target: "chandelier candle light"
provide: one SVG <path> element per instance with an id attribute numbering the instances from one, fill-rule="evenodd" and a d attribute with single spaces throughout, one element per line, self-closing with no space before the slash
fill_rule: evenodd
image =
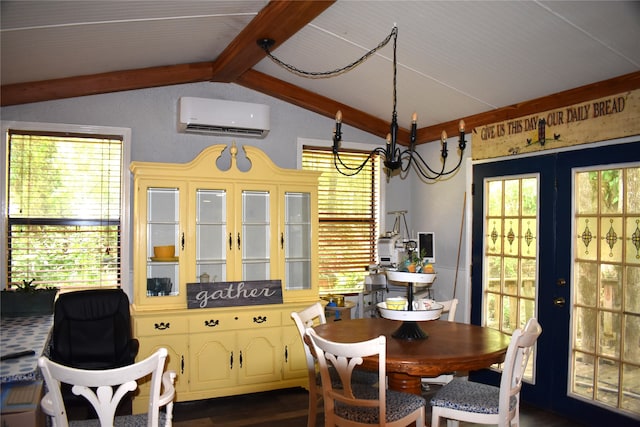
<path id="1" fill-rule="evenodd" d="M 457 164 L 450 170 L 446 171 L 446 161 L 448 156 L 447 141 L 447 135 L 444 130 L 441 135 L 441 168 L 431 168 L 415 149 L 417 130 L 417 113 L 413 113 L 411 123 L 410 140 L 404 150 L 398 147 L 397 96 L 397 59 L 396 54 L 398 29 L 395 24 L 390 34 L 374 48 L 367 52 L 357 60 L 339 69 L 323 72 L 310 72 L 301 70 L 276 58 L 269 49 L 276 43 L 271 39 L 260 39 L 256 42 L 273 62 L 290 72 L 302 77 L 316 79 L 333 77 L 352 70 L 365 61 L 383 47 L 393 38 L 393 110 L 390 131 L 386 139 L 386 147 L 379 147 L 372 150 L 367 158 L 359 165 L 354 167 L 345 164 L 340 157 L 340 143 L 342 139 L 341 127 L 343 118 L 341 110 L 337 112 L 332 147 L 335 168 L 342 174 L 349 176 L 358 174 L 365 166 L 372 156 L 377 155 L 384 157 L 384 164 L 389 177 L 396 169 L 405 172 L 412 166 L 422 178 L 433 181 L 451 174 L 458 170 L 461 165 L 464 151 L 466 147 L 464 121 L 460 119 L 459 128 L 459 140 L 458 144 L 459 156 Z"/>

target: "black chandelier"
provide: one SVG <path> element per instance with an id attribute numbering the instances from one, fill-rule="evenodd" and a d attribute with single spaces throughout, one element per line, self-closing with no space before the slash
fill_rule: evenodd
<path id="1" fill-rule="evenodd" d="M 344 73 L 358 66 L 393 39 L 393 107 L 390 131 L 386 138 L 386 146 L 374 148 L 362 163 L 356 166 L 351 166 L 344 163 L 340 156 L 340 143 L 342 139 L 342 112 L 338 111 L 336 115 L 336 122 L 333 137 L 333 145 L 332 149 L 335 167 L 342 175 L 351 176 L 358 174 L 367 164 L 373 156 L 378 155 L 384 157 L 383 161 L 388 177 L 398 170 L 404 173 L 412 166 L 422 178 L 433 181 L 452 174 L 458 170 L 462 163 L 463 155 L 466 146 L 464 121 L 460 119 L 458 144 L 459 158 L 457 163 L 451 170 L 446 170 L 446 163 L 448 155 L 447 140 L 447 135 L 444 130 L 441 135 L 441 168 L 433 168 L 429 166 L 419 153 L 415 151 L 417 128 L 417 113 L 413 113 L 411 121 L 410 139 L 405 150 L 398 145 L 397 98 L 397 55 L 396 57 L 398 28 L 394 26 L 389 36 L 376 47 L 351 64 L 336 70 L 325 72 L 307 72 L 285 63 L 272 55 L 269 48 L 275 43 L 272 39 L 261 39 L 256 42 L 276 64 L 297 75 L 309 78 L 328 78 Z"/>

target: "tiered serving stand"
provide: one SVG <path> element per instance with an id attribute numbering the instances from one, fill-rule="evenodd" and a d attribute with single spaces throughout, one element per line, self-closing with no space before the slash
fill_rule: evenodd
<path id="1" fill-rule="evenodd" d="M 407 310 L 391 310 L 386 308 L 386 302 L 378 303 L 378 307 L 383 318 L 403 321 L 402 325 L 391 335 L 395 338 L 410 340 L 424 339 L 428 338 L 428 334 L 422 330 L 417 322 L 435 320 L 439 318 L 442 312 L 443 306 L 439 304 L 435 304 L 432 309 L 426 310 L 413 310 L 414 289 L 414 285 L 431 285 L 436 278 L 435 274 L 418 273 L 400 272 L 392 270 L 387 270 L 386 273 L 388 281 L 398 282 L 400 284 L 404 283 L 407 287 L 407 299 L 408 303 Z"/>

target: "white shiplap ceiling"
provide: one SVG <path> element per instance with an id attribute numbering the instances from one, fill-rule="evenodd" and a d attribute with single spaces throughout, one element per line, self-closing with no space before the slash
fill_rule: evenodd
<path id="1" fill-rule="evenodd" d="M 590 1 L 338 1 L 273 51 L 274 55 L 298 68 L 309 71 L 326 71 L 346 65 L 374 47 L 388 35 L 394 24 L 398 24 L 398 109 L 400 125 L 408 128 L 411 112 L 418 112 L 421 127 L 453 120 L 627 74 L 640 70 L 640 2 Z M 116 71 L 208 61 L 214 61 L 269 2 L 262 1 L 2 1 L 0 29 L 1 45 L 1 83 L 5 85 Z M 310 80 L 288 73 L 268 59 L 261 60 L 253 69 L 381 118 L 389 120 L 392 104 L 392 47 L 390 43 L 361 66 L 339 77 Z"/>

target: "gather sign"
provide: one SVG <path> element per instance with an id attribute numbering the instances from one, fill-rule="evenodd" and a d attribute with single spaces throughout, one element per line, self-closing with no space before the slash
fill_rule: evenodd
<path id="1" fill-rule="evenodd" d="M 187 283 L 187 308 L 194 309 L 220 307 L 274 304 L 281 304 L 283 301 L 281 284 L 281 280 L 259 280 L 254 281 L 215 282 L 201 283 Z"/>

